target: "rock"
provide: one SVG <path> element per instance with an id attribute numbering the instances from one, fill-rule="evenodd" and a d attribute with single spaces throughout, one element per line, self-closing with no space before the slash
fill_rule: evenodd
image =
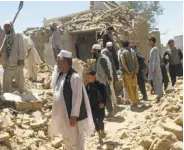
<path id="1" fill-rule="evenodd" d="M 175 112 L 173 111 L 177 112 L 180 108 L 178 106 L 172 105 L 174 106 L 170 106 L 166 108 L 166 111 L 171 112 Z"/>
<path id="2" fill-rule="evenodd" d="M 16 109 L 19 110 L 36 110 L 42 108 L 42 102 L 40 101 L 35 101 L 33 102 L 16 102 L 15 105 Z"/>
<path id="3" fill-rule="evenodd" d="M 178 141 L 178 140 L 175 134 L 171 132 L 167 131 L 163 131 L 158 134 L 160 135 L 158 135 L 160 139 L 164 139 L 164 138 L 169 140 L 173 142 L 174 143 Z"/>
<path id="4" fill-rule="evenodd" d="M 42 131 L 38 131 L 38 137 L 42 139 L 46 139 L 45 133 Z"/>
<path id="5" fill-rule="evenodd" d="M 102 149 L 105 150 L 114 150 L 114 145 L 113 145 L 109 143 L 108 143 L 104 145 L 103 144 Z"/>
<path id="6" fill-rule="evenodd" d="M 30 129 L 30 126 L 29 125 L 21 124 L 21 127 L 24 129 Z"/>
<path id="7" fill-rule="evenodd" d="M 33 137 L 34 133 L 34 131 L 32 130 L 26 130 L 24 133 L 23 137 Z"/>
<path id="8" fill-rule="evenodd" d="M 171 145 L 174 143 L 172 142 L 171 141 L 166 139 L 162 139 L 162 140 L 158 138 L 156 138 L 152 143 L 149 149 L 150 150 L 169 150 Z"/>
<path id="9" fill-rule="evenodd" d="M 140 129 L 140 125 L 137 125 L 130 127 L 130 130 L 133 130 Z"/>
<path id="10" fill-rule="evenodd" d="M 120 149 L 123 150 L 131 150 L 131 147 L 126 145 L 125 145 Z"/>
<path id="11" fill-rule="evenodd" d="M 35 144 L 31 144 L 30 146 L 30 150 L 38 150 L 38 149 Z"/>
<path id="12" fill-rule="evenodd" d="M 183 142 L 179 141 L 180 142 L 177 142 L 171 145 L 170 150 L 183 150 Z"/>
<path id="13" fill-rule="evenodd" d="M 39 121 L 34 123 L 30 123 L 31 128 L 36 129 L 34 128 L 38 128 L 45 125 L 47 123 L 47 119 L 43 119 L 45 120 L 39 120 Z"/>
<path id="14" fill-rule="evenodd" d="M 124 139 L 126 137 L 126 133 L 124 132 L 123 132 L 120 137 L 120 139 Z"/>
<path id="15" fill-rule="evenodd" d="M 56 148 L 57 148 L 61 147 L 62 139 L 58 138 L 53 141 L 52 142 L 52 146 Z"/>
<path id="16" fill-rule="evenodd" d="M 177 125 L 183 126 L 183 119 L 182 115 L 181 115 L 177 117 L 174 121 Z"/>
<path id="17" fill-rule="evenodd" d="M 149 148 L 153 140 L 152 141 L 151 137 L 144 137 L 141 141 L 140 143 L 142 147 L 143 146 L 145 149 L 149 149 Z"/>
<path id="18" fill-rule="evenodd" d="M 0 135 L 0 142 L 4 142 L 9 140 L 10 136 L 9 133 L 3 133 L 1 134 Z"/>
<path id="19" fill-rule="evenodd" d="M 175 134 L 179 140 L 183 140 L 183 130 L 181 126 L 179 126 L 176 124 L 172 122 L 170 122 L 163 124 L 162 122 L 161 125 L 164 129 L 164 130 L 169 131 Z"/>
<path id="20" fill-rule="evenodd" d="M 164 92 L 168 94 L 169 94 L 173 92 L 175 90 L 173 89 L 168 89 Z"/>

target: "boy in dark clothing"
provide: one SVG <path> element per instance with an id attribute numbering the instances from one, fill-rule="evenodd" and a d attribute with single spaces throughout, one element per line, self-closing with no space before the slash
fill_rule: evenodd
<path id="1" fill-rule="evenodd" d="M 92 112 L 93 118 L 95 125 L 96 130 L 99 136 L 99 142 L 102 142 L 102 138 L 105 134 L 104 129 L 104 122 L 103 122 L 105 115 L 106 96 L 106 90 L 105 85 L 97 81 L 96 80 L 95 72 L 94 71 L 90 71 L 92 72 L 87 73 L 87 82 L 86 89 L 89 99 Z"/>

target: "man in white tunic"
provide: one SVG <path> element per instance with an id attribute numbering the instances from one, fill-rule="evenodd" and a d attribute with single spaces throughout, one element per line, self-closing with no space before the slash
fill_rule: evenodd
<path id="1" fill-rule="evenodd" d="M 57 62 L 57 56 L 59 53 L 61 49 L 61 35 L 57 28 L 57 24 L 55 23 L 51 23 L 50 26 L 50 28 L 52 32 L 52 38 L 51 36 L 52 43 L 52 47 L 54 54 L 55 59 Z"/>
<path id="2" fill-rule="evenodd" d="M 161 97 L 163 97 L 162 78 L 163 80 L 162 75 L 160 64 L 160 56 L 158 48 L 155 45 L 156 41 L 155 37 L 152 37 L 150 38 L 148 43 L 151 48 L 152 48 L 150 52 L 149 65 L 148 80 L 153 82 L 153 86 L 156 94 L 157 94 L 158 98 L 157 96 L 157 101 L 155 102 L 160 102 Z"/>
<path id="3" fill-rule="evenodd" d="M 24 92 L 24 74 L 23 70 L 25 57 L 24 45 L 23 36 L 19 33 L 15 33 L 12 22 L 6 22 L 4 26 L 5 37 L 3 43 L 0 50 L 0 54 L 2 54 L 3 62 L 4 73 L 3 76 L 3 92 L 12 92 L 12 80 L 15 79 L 19 92 L 22 93 Z"/>
<path id="4" fill-rule="evenodd" d="M 24 47 L 26 55 L 27 60 L 27 64 L 28 74 L 29 80 L 33 81 L 33 82 L 37 80 L 37 66 L 35 65 L 42 63 L 41 59 L 39 55 L 34 46 L 33 42 L 29 36 L 23 35 L 24 39 Z"/>
<path id="5" fill-rule="evenodd" d="M 72 67 L 72 53 L 64 50 L 60 50 L 62 51 L 58 54 L 57 61 L 58 65 L 56 66 L 52 76 L 51 88 L 52 86 L 54 94 L 54 99 L 53 103 L 51 121 L 51 134 L 53 135 L 62 134 L 66 148 L 68 150 L 84 150 L 84 131 L 86 130 L 87 135 L 91 135 L 94 130 L 94 125 L 90 106 L 88 97 L 82 79 L 79 75 Z"/>

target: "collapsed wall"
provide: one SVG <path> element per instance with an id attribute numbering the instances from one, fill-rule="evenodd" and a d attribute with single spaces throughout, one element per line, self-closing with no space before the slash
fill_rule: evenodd
<path id="1" fill-rule="evenodd" d="M 73 42 L 74 36 L 82 32 L 84 36 L 86 32 L 87 33 L 91 31 L 96 32 L 96 31 L 100 32 L 106 29 L 106 27 L 111 26 L 115 28 L 116 32 L 113 33 L 113 37 L 117 49 L 121 48 L 121 40 L 129 40 L 131 44 L 137 45 L 138 50 L 140 50 L 147 59 L 149 54 L 148 49 L 147 43 L 148 31 L 148 24 L 146 20 L 139 14 L 134 12 L 134 10 L 130 10 L 124 6 L 120 6 L 116 8 L 108 10 L 109 9 L 103 10 L 91 10 L 76 14 L 71 17 L 67 16 L 67 20 L 65 17 L 59 18 L 60 24 L 58 24 L 58 27 L 61 31 L 61 36 L 63 36 L 61 43 L 63 43 L 63 49 L 66 49 L 72 52 L 74 57 L 76 56 L 75 51 L 75 46 Z M 42 59 L 44 59 L 44 42 L 48 43 L 50 38 L 51 34 L 48 27 L 49 19 L 44 21 L 48 23 L 46 27 L 31 29 L 26 30 L 25 33 L 31 35 L 36 48 Z M 54 21 L 52 18 L 50 21 Z"/>

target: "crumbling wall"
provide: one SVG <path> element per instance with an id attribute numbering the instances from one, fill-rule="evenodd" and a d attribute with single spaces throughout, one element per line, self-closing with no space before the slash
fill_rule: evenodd
<path id="1" fill-rule="evenodd" d="M 93 30 L 100 29 L 101 31 L 105 30 L 108 26 L 112 26 L 114 27 L 116 32 L 113 33 L 113 37 L 115 42 L 115 46 L 118 50 L 121 46 L 121 41 L 125 40 L 129 40 L 131 45 L 132 44 L 136 44 L 139 49 L 147 59 L 149 54 L 147 45 L 148 29 L 148 25 L 147 20 L 137 13 L 124 6 L 121 6 L 114 9 L 96 10 L 91 10 L 73 15 L 69 15 L 65 17 L 61 17 L 57 19 L 65 20 L 66 22 L 65 22 L 61 25 L 59 25 L 59 28 L 67 33 L 63 38 L 63 42 L 64 48 L 72 52 L 74 57 L 76 56 L 75 53 L 75 49 L 74 44 L 72 38 L 73 35 L 78 32 L 83 32 L 83 35 L 88 34 L 87 30 Z M 45 33 L 43 28 L 36 30 L 37 34 L 36 32 L 32 37 L 39 54 L 43 55 L 44 46 L 43 41 L 46 41 L 49 37 L 47 33 L 48 28 L 47 30 L 45 27 Z M 86 45 L 80 45 L 81 49 L 81 54 L 86 53 L 85 49 L 87 50 L 93 46 L 90 44 Z M 48 26 L 49 22 L 50 21 L 46 20 Z M 98 41 L 93 41 L 94 43 L 92 44 L 94 44 Z M 41 36 L 43 36 L 43 37 L 41 41 Z M 42 55 L 41 58 L 43 58 Z"/>

